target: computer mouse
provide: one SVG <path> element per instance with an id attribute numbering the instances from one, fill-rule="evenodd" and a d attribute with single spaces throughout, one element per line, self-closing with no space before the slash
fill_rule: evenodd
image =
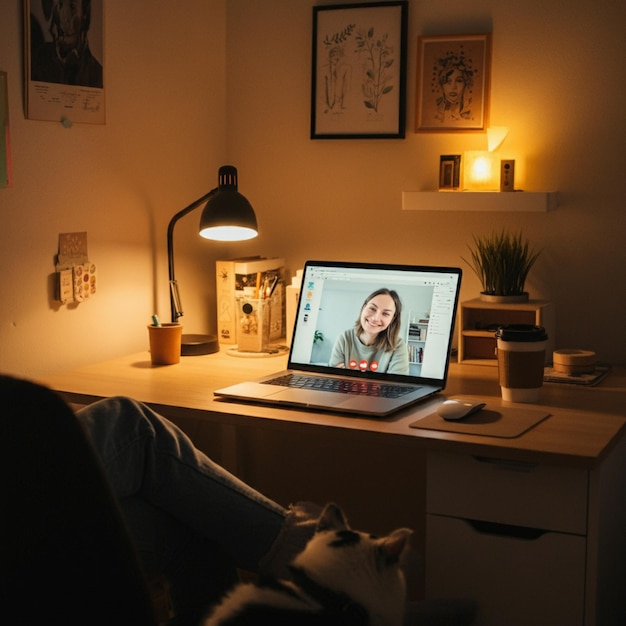
<path id="1" fill-rule="evenodd" d="M 453 421 L 462 419 L 482 409 L 486 403 L 471 399 L 461 398 L 454 398 L 443 401 L 436 412 L 445 420 Z"/>

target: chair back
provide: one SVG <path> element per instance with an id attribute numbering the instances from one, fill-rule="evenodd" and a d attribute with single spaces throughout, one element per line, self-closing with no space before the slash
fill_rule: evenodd
<path id="1" fill-rule="evenodd" d="M 114 625 L 153 626 L 157 623 L 145 577 L 116 500 L 87 437 L 71 409 L 58 395 L 43 386 L 7 376 L 0 376 L 0 499 L 0 590 L 3 614 L 17 616 L 16 623 L 61 623 L 67 626 L 109 626 Z"/>

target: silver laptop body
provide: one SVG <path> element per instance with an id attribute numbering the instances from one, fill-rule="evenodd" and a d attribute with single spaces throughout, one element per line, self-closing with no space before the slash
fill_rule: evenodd
<path id="1" fill-rule="evenodd" d="M 329 261 L 306 261 L 304 268 L 287 367 L 284 371 L 216 390 L 215 395 L 224 399 L 375 416 L 385 416 L 443 390 L 446 383 L 462 274 L 460 268 Z M 409 366 L 402 365 L 402 371 L 383 371 L 376 361 L 369 362 L 366 358 L 348 360 L 342 368 L 331 362 L 337 339 L 354 329 L 368 298 L 382 288 L 393 290 L 400 301 L 401 308 L 397 350 L 406 350 Z"/>

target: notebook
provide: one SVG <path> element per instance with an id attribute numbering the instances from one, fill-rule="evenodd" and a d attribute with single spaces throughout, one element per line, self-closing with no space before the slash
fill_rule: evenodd
<path id="1" fill-rule="evenodd" d="M 460 268 L 311 260 L 305 263 L 286 370 L 252 381 L 246 381 L 214 391 L 215 395 L 225 399 L 376 416 L 385 416 L 443 390 L 446 384 L 462 272 Z M 394 321 L 398 298 L 400 314 L 392 350 L 363 346 L 360 336 L 367 344 L 376 339 L 379 327 L 389 334 Z M 385 291 L 365 304 L 380 289 L 392 290 L 394 294 Z M 357 321 L 363 322 L 357 329 Z"/>

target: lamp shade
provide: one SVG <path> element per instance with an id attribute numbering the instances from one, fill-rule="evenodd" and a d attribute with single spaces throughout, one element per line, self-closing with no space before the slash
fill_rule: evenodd
<path id="1" fill-rule="evenodd" d="M 498 149 L 507 137 L 509 131 L 509 127 L 489 127 L 487 130 L 488 151 L 492 152 Z"/>
<path id="2" fill-rule="evenodd" d="M 218 174 L 218 188 L 209 198 L 201 216 L 199 232 L 202 237 L 209 239 L 223 241 L 238 241 L 251 239 L 259 235 L 255 213 L 250 203 L 237 189 L 237 171 L 235 167 L 226 165 L 220 168 Z"/>
<path id="3" fill-rule="evenodd" d="M 499 187 L 499 161 L 495 153 L 487 151 L 466 151 L 464 154 L 464 188 L 468 190 L 479 191 L 497 190 Z"/>

